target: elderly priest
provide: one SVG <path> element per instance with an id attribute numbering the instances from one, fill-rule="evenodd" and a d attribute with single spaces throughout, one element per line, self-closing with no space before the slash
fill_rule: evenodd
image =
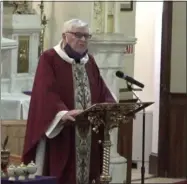
<path id="1" fill-rule="evenodd" d="M 99 177 L 101 173 L 102 159 L 102 145 L 98 142 L 103 139 L 103 127 L 100 127 L 99 134 L 93 133 L 90 126 L 87 141 L 82 144 L 77 126 L 67 125 L 69 121 L 76 122 L 76 115 L 80 114 L 85 109 L 96 103 L 110 102 L 115 103 L 115 100 L 102 78 L 93 56 L 88 53 L 88 42 L 91 37 L 89 30 L 88 24 L 79 19 L 73 19 L 64 23 L 64 30 L 62 34 L 62 41 L 57 45 L 50 49 L 45 51 L 41 56 L 38 65 L 33 86 L 28 117 L 25 141 L 23 155 L 23 162 L 27 164 L 33 159 L 38 166 L 37 175 L 57 176 L 59 184 L 82 184 L 99 183 Z"/>

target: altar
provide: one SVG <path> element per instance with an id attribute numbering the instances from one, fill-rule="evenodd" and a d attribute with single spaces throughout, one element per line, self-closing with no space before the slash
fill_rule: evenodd
<path id="1" fill-rule="evenodd" d="M 33 81 L 38 61 L 39 37 L 41 29 L 40 20 L 40 16 L 36 14 L 29 10 L 24 14 L 19 14 L 8 12 L 3 12 L 3 7 L 1 5 L 1 14 L 3 13 L 1 20 L 3 24 L 2 34 L 3 36 L 1 40 L 1 63 L 2 61 L 1 69 L 2 73 L 1 82 L 1 118 L 4 120 L 26 120 L 28 113 L 30 98 L 30 96 L 24 94 L 23 92 L 32 90 Z"/>
<path id="2" fill-rule="evenodd" d="M 29 107 L 30 100 L 30 96 L 26 95 L 22 93 L 2 93 L 1 96 L 1 110 L 2 116 L 1 116 L 3 120 L 27 120 Z"/>

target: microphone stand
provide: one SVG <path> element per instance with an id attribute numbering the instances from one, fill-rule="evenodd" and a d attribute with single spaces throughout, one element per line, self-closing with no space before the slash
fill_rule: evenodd
<path id="1" fill-rule="evenodd" d="M 141 174 L 141 184 L 144 184 L 145 176 L 145 109 L 143 109 L 143 118 L 142 133 L 142 159 Z M 138 96 L 136 95 L 134 91 L 142 91 L 142 89 L 136 89 L 132 88 L 132 84 L 127 82 L 126 81 L 128 91 L 131 91 L 135 96 L 140 103 L 142 103 L 142 102 Z"/>

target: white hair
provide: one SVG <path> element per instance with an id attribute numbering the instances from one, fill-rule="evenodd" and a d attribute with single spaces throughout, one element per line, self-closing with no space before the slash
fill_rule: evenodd
<path id="1" fill-rule="evenodd" d="M 76 28 L 87 27 L 90 33 L 90 31 L 88 23 L 85 22 L 79 19 L 71 19 L 71 20 L 64 22 L 63 31 L 63 33 L 65 33 L 69 31 L 72 31 L 73 28 Z"/>

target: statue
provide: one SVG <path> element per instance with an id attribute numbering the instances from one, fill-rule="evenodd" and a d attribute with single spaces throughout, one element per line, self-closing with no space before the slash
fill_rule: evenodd
<path id="1" fill-rule="evenodd" d="M 8 6 L 6 5 L 11 6 L 15 7 L 14 8 L 13 12 L 11 13 L 16 14 L 35 14 L 36 12 L 35 10 L 30 8 L 29 6 L 29 2 L 25 1 L 10 1 L 5 4 L 3 5 Z"/>

